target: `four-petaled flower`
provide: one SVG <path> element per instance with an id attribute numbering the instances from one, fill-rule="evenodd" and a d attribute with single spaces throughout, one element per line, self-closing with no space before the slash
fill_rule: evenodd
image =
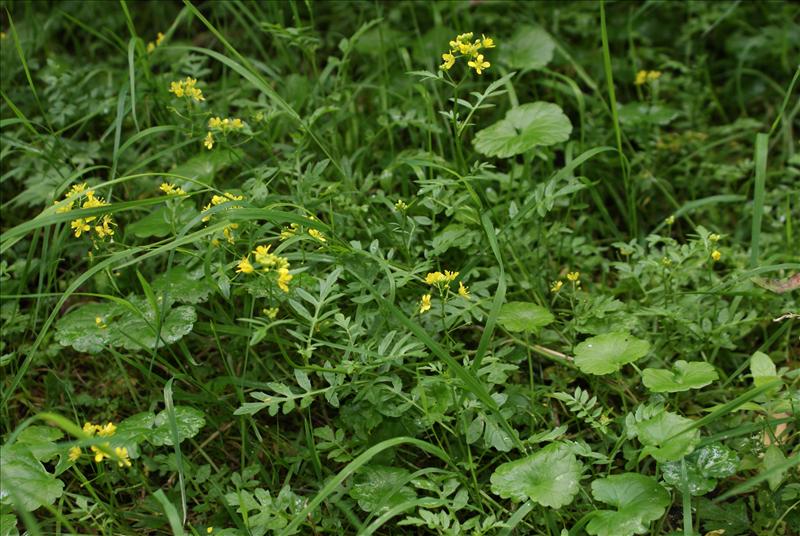
<path id="1" fill-rule="evenodd" d="M 482 54 L 478 54 L 474 61 L 469 61 L 468 66 L 475 69 L 476 73 L 480 75 L 484 69 L 488 69 L 491 65 L 488 61 L 484 61 L 484 57 Z"/>
<path id="2" fill-rule="evenodd" d="M 238 262 L 236 272 L 239 273 L 250 274 L 254 272 L 254 267 L 250 262 L 248 257 L 244 257 Z"/>
<path id="3" fill-rule="evenodd" d="M 441 69 L 448 70 L 454 65 L 456 59 L 454 55 L 450 52 L 442 54 L 442 58 L 444 62 L 440 67 Z"/>
<path id="4" fill-rule="evenodd" d="M 431 306 L 431 294 L 424 294 L 421 299 L 419 309 L 420 314 L 424 313 L 429 310 L 430 310 Z"/>

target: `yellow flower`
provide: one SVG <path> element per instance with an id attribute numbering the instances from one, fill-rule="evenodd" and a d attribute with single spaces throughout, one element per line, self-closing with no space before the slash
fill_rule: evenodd
<path id="1" fill-rule="evenodd" d="M 76 219 L 71 222 L 71 227 L 74 231 L 74 237 L 79 238 L 82 233 L 89 232 L 92 227 L 83 219 Z"/>
<path id="2" fill-rule="evenodd" d="M 308 234 L 319 241 L 324 243 L 327 241 L 323 233 L 322 233 L 318 230 L 313 228 L 308 230 Z"/>
<path id="3" fill-rule="evenodd" d="M 203 144 L 208 150 L 212 149 L 214 145 L 214 138 L 211 132 L 209 131 L 204 139 Z"/>
<path id="4" fill-rule="evenodd" d="M 425 279 L 425 283 L 429 285 L 436 285 L 446 280 L 445 275 L 438 271 L 436 272 L 432 272 L 427 274 Z"/>
<path id="5" fill-rule="evenodd" d="M 222 120 L 219 117 L 209 118 L 208 127 L 209 129 L 218 128 L 220 128 L 222 124 Z"/>
<path id="6" fill-rule="evenodd" d="M 103 437 L 108 437 L 112 436 L 116 432 L 117 428 L 112 422 L 108 422 L 105 426 L 97 426 L 97 435 Z"/>
<path id="7" fill-rule="evenodd" d="M 243 121 L 239 118 L 235 118 L 231 121 L 230 125 L 232 129 L 241 129 L 245 126 L 244 125 Z"/>
<path id="8" fill-rule="evenodd" d="M 456 279 L 459 274 L 459 272 L 452 272 L 448 270 L 445 270 L 444 275 L 445 280 L 448 284 Z"/>
<path id="9" fill-rule="evenodd" d="M 711 254 L 711 257 L 714 262 L 716 262 L 720 260 L 722 255 L 720 251 L 715 249 Z"/>
<path id="10" fill-rule="evenodd" d="M 262 313 L 266 316 L 271 320 L 275 320 L 279 311 L 279 307 L 274 307 L 272 308 L 266 308 L 262 310 Z"/>
<path id="11" fill-rule="evenodd" d="M 456 58 L 452 53 L 445 53 L 441 55 L 444 62 L 439 69 L 448 70 L 454 65 Z"/>
<path id="12" fill-rule="evenodd" d="M 569 281 L 574 282 L 578 281 L 580 277 L 580 272 L 575 271 L 577 272 L 569 272 L 566 276 Z"/>
<path id="13" fill-rule="evenodd" d="M 292 274 L 289 273 L 288 267 L 282 267 L 278 269 L 278 286 L 283 292 L 288 293 L 289 289 L 288 284 L 293 278 Z"/>
<path id="14" fill-rule="evenodd" d="M 114 453 L 118 459 L 118 463 L 119 467 L 131 467 L 131 462 L 128 453 L 127 448 L 123 447 L 114 447 Z"/>
<path id="15" fill-rule="evenodd" d="M 197 80 L 190 77 L 188 77 L 182 81 L 173 81 L 170 85 L 169 92 L 175 94 L 176 97 L 185 97 L 190 98 L 198 102 L 204 101 L 205 99 L 200 89 L 196 87 Z"/>
<path id="16" fill-rule="evenodd" d="M 473 61 L 468 61 L 468 66 L 474 68 L 477 74 L 481 76 L 483 69 L 487 69 L 492 65 L 488 62 L 484 61 L 484 57 L 482 54 L 478 54 Z"/>
<path id="17" fill-rule="evenodd" d="M 551 293 L 556 293 L 560 291 L 560 290 L 563 286 L 563 281 L 559 280 L 552 282 L 550 289 Z"/>
<path id="18" fill-rule="evenodd" d="M 96 316 L 95 319 L 96 327 L 99 329 L 106 329 L 107 327 L 103 320 L 101 316 Z"/>
<path id="19" fill-rule="evenodd" d="M 90 436 L 94 436 L 97 431 L 100 427 L 89 422 L 85 422 L 83 426 L 83 432 Z"/>
<path id="20" fill-rule="evenodd" d="M 236 273 L 250 274 L 254 272 L 254 267 L 250 262 L 248 257 L 244 257 L 237 265 Z"/>
<path id="21" fill-rule="evenodd" d="M 492 38 L 488 38 L 484 35 L 482 33 L 482 39 L 481 43 L 483 47 L 489 49 L 489 48 L 493 48 L 496 46 Z"/>
<path id="22" fill-rule="evenodd" d="M 420 314 L 424 313 L 429 310 L 430 310 L 431 306 L 431 294 L 424 294 L 421 299 L 419 309 Z"/>
<path id="23" fill-rule="evenodd" d="M 207 534 L 211 534 L 213 532 L 214 528 L 210 526 L 206 530 Z"/>
<path id="24" fill-rule="evenodd" d="M 674 215 L 670 215 L 669 217 L 665 219 L 665 221 L 666 225 L 670 226 L 674 224 L 675 220 L 675 216 Z"/>
<path id="25" fill-rule="evenodd" d="M 179 81 L 173 81 L 170 85 L 169 92 L 175 94 L 175 96 L 179 98 L 184 97 L 185 94 L 183 82 Z"/>
<path id="26" fill-rule="evenodd" d="M 256 261 L 260 264 L 265 265 L 269 263 L 270 257 L 273 257 L 275 255 L 270 255 L 269 252 L 271 245 L 265 246 L 259 246 L 252 252 L 255 256 Z"/>
<path id="27" fill-rule="evenodd" d="M 666 267 L 667 267 L 671 266 L 672 262 L 671 259 L 665 256 L 661 260 L 662 265 Z"/>
<path id="28" fill-rule="evenodd" d="M 408 209 L 408 205 L 401 199 L 396 202 L 394 206 L 396 210 L 400 211 L 404 211 Z"/>
<path id="29" fill-rule="evenodd" d="M 635 85 L 640 86 L 644 84 L 647 80 L 647 71 L 643 70 L 641 70 L 637 72 L 634 83 Z"/>
<path id="30" fill-rule="evenodd" d="M 75 446 L 69 449 L 68 453 L 68 457 L 69 461 L 74 462 L 78 460 L 80 458 L 81 454 L 81 450 L 79 447 Z"/>
<path id="31" fill-rule="evenodd" d="M 650 82 L 657 80 L 661 77 L 661 71 L 660 71 L 654 70 L 656 71 L 649 71 L 647 74 L 647 81 L 652 81 Z"/>
<path id="32" fill-rule="evenodd" d="M 233 231 L 238 228 L 239 224 L 230 224 L 223 228 L 223 234 L 227 241 L 232 245 L 235 241 Z"/>
<path id="33" fill-rule="evenodd" d="M 284 227 L 281 231 L 280 236 L 280 240 L 285 240 L 294 236 L 299 228 L 299 224 L 293 223 L 288 227 Z"/>
<path id="34" fill-rule="evenodd" d="M 468 287 L 463 284 L 460 280 L 459 285 L 458 294 L 462 297 L 468 300 L 470 299 L 470 296 Z"/>
<path id="35" fill-rule="evenodd" d="M 157 35 L 156 41 L 156 45 L 159 46 L 163 41 L 165 37 L 165 36 L 162 32 L 158 32 Z"/>
<path id="36" fill-rule="evenodd" d="M 710 242 L 714 243 L 718 242 L 721 238 L 720 234 L 712 233 L 708 238 Z"/>
<path id="37" fill-rule="evenodd" d="M 102 462 L 104 458 L 108 457 L 108 454 L 98 446 L 92 446 L 91 449 L 95 454 L 94 459 L 96 463 Z M 106 442 L 102 444 L 103 448 L 107 450 L 110 448 L 110 443 Z"/>
<path id="38" fill-rule="evenodd" d="M 156 47 L 155 43 L 151 42 L 149 42 L 146 49 L 148 53 L 152 53 L 155 49 Z"/>
<path id="39" fill-rule="evenodd" d="M 159 188 L 163 192 L 167 195 L 186 195 L 186 193 L 181 187 L 176 187 L 170 183 L 162 183 Z"/>
<path id="40" fill-rule="evenodd" d="M 94 227 L 94 230 L 100 239 L 104 239 L 106 236 L 114 236 L 114 231 L 111 226 L 115 225 L 110 215 L 105 214 L 102 218 L 101 224 Z"/>

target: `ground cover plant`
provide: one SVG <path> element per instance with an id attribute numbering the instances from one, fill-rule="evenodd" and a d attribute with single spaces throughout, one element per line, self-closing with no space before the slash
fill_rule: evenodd
<path id="1" fill-rule="evenodd" d="M 800 285 L 800 154 L 797 141 L 800 5 L 788 2 L 419 2 L 0 2 L 2 221 L 0 534 L 212 535 L 371 534 L 626 536 L 635 534 L 788 535 L 800 533 L 798 289 Z"/>

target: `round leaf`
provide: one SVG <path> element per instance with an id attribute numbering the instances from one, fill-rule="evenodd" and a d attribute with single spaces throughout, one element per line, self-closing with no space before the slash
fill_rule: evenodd
<path id="1" fill-rule="evenodd" d="M 508 498 L 518 501 L 532 500 L 545 507 L 558 508 L 570 504 L 579 490 L 579 482 L 583 466 L 576 458 L 571 448 L 563 444 L 554 443 L 525 458 L 500 465 L 491 476 L 491 491 L 503 498 Z"/>
<path id="2" fill-rule="evenodd" d="M 662 516 L 670 502 L 670 495 L 656 480 L 650 477 L 633 473 L 626 473 L 592 481 L 592 496 L 598 501 L 615 506 L 618 510 L 598 510 L 586 527 L 587 533 L 598 536 L 629 536 L 648 532 L 648 524 Z"/>
<path id="3" fill-rule="evenodd" d="M 516 332 L 532 332 L 551 323 L 554 319 L 553 315 L 547 308 L 528 302 L 510 302 L 503 305 L 500 310 L 497 320 L 500 325 L 509 331 Z"/>
<path id="4" fill-rule="evenodd" d="M 685 486 L 689 491 L 691 495 L 698 496 L 712 491 L 717 486 L 717 479 L 725 478 L 734 474 L 739 466 L 739 457 L 734 451 L 720 443 L 712 443 L 697 450 L 685 458 L 686 480 Z M 679 489 L 683 489 L 683 468 L 680 460 L 661 464 L 663 478 L 666 483 Z"/>
<path id="5" fill-rule="evenodd" d="M 616 372 L 625 364 L 637 361 L 649 351 L 650 345 L 647 341 L 638 339 L 626 332 L 613 332 L 590 338 L 578 345 L 575 349 L 575 364 L 585 373 L 600 375 Z"/>
<path id="6" fill-rule="evenodd" d="M 206 423 L 202 412 L 191 407 L 179 406 L 174 407 L 179 443 L 185 439 L 194 437 Z M 147 440 L 152 444 L 157 446 L 166 445 L 173 445 L 173 439 L 169 423 L 168 411 L 164 410 L 155 415 L 154 425 L 155 427 Z"/>
<path id="7" fill-rule="evenodd" d="M 477 133 L 474 140 L 474 144 L 477 151 L 488 156 L 495 156 L 504 158 L 524 153 L 538 146 L 547 146 L 566 141 L 573 129 L 570 120 L 556 104 L 544 102 L 535 102 L 522 105 L 508 111 L 504 119 Z"/>
<path id="8" fill-rule="evenodd" d="M 62 495 L 64 483 L 45 470 L 44 466 L 37 460 L 26 446 L 21 444 L 0 447 L 0 504 L 9 504 L 26 511 L 32 511 L 46 504 L 51 504 Z"/>
<path id="9" fill-rule="evenodd" d="M 552 60 L 555 47 L 555 43 L 549 34 L 543 29 L 533 26 L 521 26 L 507 42 L 503 43 L 500 61 L 507 65 L 513 70 L 540 69 L 545 66 Z"/>
<path id="10" fill-rule="evenodd" d="M 350 496 L 357 501 L 360 508 L 367 512 L 384 512 L 393 507 L 416 498 L 416 492 L 404 484 L 409 481 L 409 472 L 405 469 L 383 466 L 368 466 L 361 470 L 355 478 L 354 483 L 350 490 Z"/>
<path id="11" fill-rule="evenodd" d="M 718 375 L 713 366 L 705 362 L 687 362 L 683 360 L 677 360 L 674 365 L 673 370 L 647 368 L 642 373 L 643 384 L 652 392 L 678 392 L 701 388 L 718 379 Z"/>
<path id="12" fill-rule="evenodd" d="M 671 412 L 663 411 L 650 418 L 636 424 L 636 432 L 639 440 L 645 447 L 643 454 L 648 454 L 660 462 L 675 461 L 688 454 L 692 451 L 699 438 L 699 430 L 693 430 L 681 433 L 692 424 L 692 420 Z"/>

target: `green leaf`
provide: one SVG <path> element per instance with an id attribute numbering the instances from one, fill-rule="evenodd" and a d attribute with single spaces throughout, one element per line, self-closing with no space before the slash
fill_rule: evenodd
<path id="1" fill-rule="evenodd" d="M 405 484 L 410 480 L 408 471 L 401 468 L 374 465 L 365 467 L 358 472 L 349 493 L 351 498 L 357 501 L 360 508 L 366 512 L 375 513 L 384 513 L 393 507 L 416 498 L 416 492 Z"/>
<path id="2" fill-rule="evenodd" d="M 766 384 L 778 378 L 776 366 L 769 356 L 757 350 L 750 358 L 750 370 L 756 387 Z"/>
<path id="3" fill-rule="evenodd" d="M 528 302 L 510 302 L 503 305 L 500 310 L 497 321 L 500 325 L 509 331 L 516 332 L 533 332 L 544 326 L 550 324 L 554 319 L 553 315 L 547 308 Z"/>
<path id="4" fill-rule="evenodd" d="M 126 226 L 125 231 L 139 238 L 164 237 L 182 228 L 198 215 L 199 211 L 195 208 L 191 206 L 182 204 L 175 212 L 169 207 L 164 206 L 156 209 L 140 219 Z"/>
<path id="5" fill-rule="evenodd" d="M 114 336 L 114 331 L 107 328 L 107 323 L 113 317 L 118 315 L 121 311 L 116 305 L 108 303 L 90 303 L 73 310 L 59 320 L 56 326 L 56 340 L 63 346 L 72 346 L 76 351 L 94 354 L 101 352 L 110 342 Z M 102 320 L 100 324 L 96 323 L 98 318 Z"/>
<path id="6" fill-rule="evenodd" d="M 613 332 L 592 337 L 581 343 L 575 349 L 575 364 L 585 373 L 600 375 L 616 372 L 625 364 L 634 362 L 646 355 L 650 348 L 650 343 L 644 340 L 638 339 L 626 332 Z"/>
<path id="7" fill-rule="evenodd" d="M 45 470 L 44 466 L 33 455 L 25 445 L 16 444 L 0 447 L 0 503 L 11 505 L 26 511 L 32 511 L 46 504 L 52 504 L 62 495 L 64 483 Z"/>
<path id="8" fill-rule="evenodd" d="M 677 460 L 690 453 L 699 439 L 699 430 L 693 430 L 686 432 L 680 433 L 693 424 L 692 420 L 667 411 L 663 411 L 650 418 L 635 424 L 638 439 L 645 447 L 642 452 L 642 456 L 651 455 L 658 461 L 662 463 Z"/>
<path id="9" fill-rule="evenodd" d="M 502 464 L 495 470 L 491 477 L 491 491 L 497 495 L 519 501 L 533 500 L 543 506 L 557 509 L 570 504 L 579 490 L 579 480 L 584 467 L 576 458 L 572 449 L 563 443 L 553 443 L 525 458 Z"/>
<path id="10" fill-rule="evenodd" d="M 643 384 L 652 392 L 678 392 L 701 388 L 718 379 L 718 375 L 713 366 L 705 362 L 687 362 L 683 360 L 679 360 L 674 363 L 673 370 L 647 368 L 642 373 Z"/>
<path id="11" fill-rule="evenodd" d="M 211 286 L 202 278 L 203 274 L 202 271 L 190 272 L 185 266 L 176 266 L 167 272 L 161 275 L 154 280 L 152 286 L 153 292 L 157 295 L 166 294 L 169 301 L 194 304 L 206 301 L 212 290 Z"/>
<path id="12" fill-rule="evenodd" d="M 546 66 L 552 60 L 555 48 L 555 43 L 549 34 L 541 28 L 533 26 L 521 26 L 507 42 L 501 42 L 499 59 L 511 69 L 540 69 Z"/>
<path id="13" fill-rule="evenodd" d="M 475 149 L 484 155 L 505 158 L 524 153 L 538 146 L 548 146 L 568 140 L 572 129 L 571 122 L 558 105 L 545 102 L 535 102 L 522 105 L 507 111 L 505 118 L 477 133 L 474 140 Z"/>
<path id="14" fill-rule="evenodd" d="M 194 437 L 205 424 L 205 419 L 203 413 L 199 410 L 190 407 L 182 406 L 176 406 L 174 409 L 178 432 L 179 443 L 186 439 Z M 147 438 L 150 443 L 156 446 L 167 445 L 173 445 L 172 435 L 170 431 L 168 414 L 166 410 L 163 410 L 156 415 L 153 423 L 155 427 Z"/>
<path id="15" fill-rule="evenodd" d="M 241 151 L 237 150 L 231 151 L 205 151 L 194 156 L 188 160 L 168 172 L 172 175 L 176 175 L 186 179 L 178 178 L 166 177 L 167 181 L 171 182 L 187 191 L 192 191 L 201 187 L 193 181 L 197 181 L 205 185 L 210 185 L 213 181 L 214 176 L 221 170 L 242 157 Z"/>
<path id="16" fill-rule="evenodd" d="M 619 118 L 620 122 L 627 125 L 642 125 L 651 124 L 663 126 L 668 124 L 678 117 L 679 111 L 663 105 L 638 102 L 632 102 L 618 107 Z"/>
<path id="17" fill-rule="evenodd" d="M 63 437 L 63 433 L 60 429 L 50 426 L 33 425 L 28 427 L 21 432 L 17 438 L 17 444 L 26 446 L 38 461 L 47 462 L 64 450 L 54 442 Z"/>
<path id="18" fill-rule="evenodd" d="M 633 473 L 626 473 L 595 480 L 591 484 L 593 498 L 616 507 L 616 510 L 598 510 L 585 528 L 588 534 L 599 536 L 629 536 L 647 533 L 649 522 L 661 518 L 670 502 L 670 494 L 651 477 Z"/>
<path id="19" fill-rule="evenodd" d="M 774 467 L 779 466 L 785 462 L 786 458 L 779 447 L 775 445 L 770 445 L 765 451 L 763 459 L 763 470 L 768 471 Z M 771 474 L 767 479 L 770 490 L 774 491 L 777 490 L 783 480 L 786 471 L 778 471 Z"/>
<path id="20" fill-rule="evenodd" d="M 739 457 L 733 450 L 719 443 L 713 443 L 700 448 L 684 459 L 687 482 L 683 486 L 682 465 L 680 460 L 665 463 L 661 465 L 663 479 L 668 484 L 682 490 L 686 486 L 691 495 L 697 496 L 706 494 L 714 489 L 717 484 L 717 479 L 725 478 L 732 475 L 736 472 L 739 462 Z"/>
<path id="21" fill-rule="evenodd" d="M 12 514 L 0 514 L 0 536 L 19 536 L 19 532 L 17 528 L 17 521 L 16 517 Z"/>
<path id="22" fill-rule="evenodd" d="M 116 322 L 111 326 L 114 336 L 111 342 L 114 344 L 130 350 L 152 349 L 156 346 L 157 338 L 155 329 L 160 318 L 144 298 L 134 297 L 129 300 L 143 315 L 128 311 Z M 197 319 L 194 307 L 183 305 L 169 310 L 166 314 L 161 325 L 159 345 L 170 344 L 176 342 L 192 331 L 194 323 Z"/>

